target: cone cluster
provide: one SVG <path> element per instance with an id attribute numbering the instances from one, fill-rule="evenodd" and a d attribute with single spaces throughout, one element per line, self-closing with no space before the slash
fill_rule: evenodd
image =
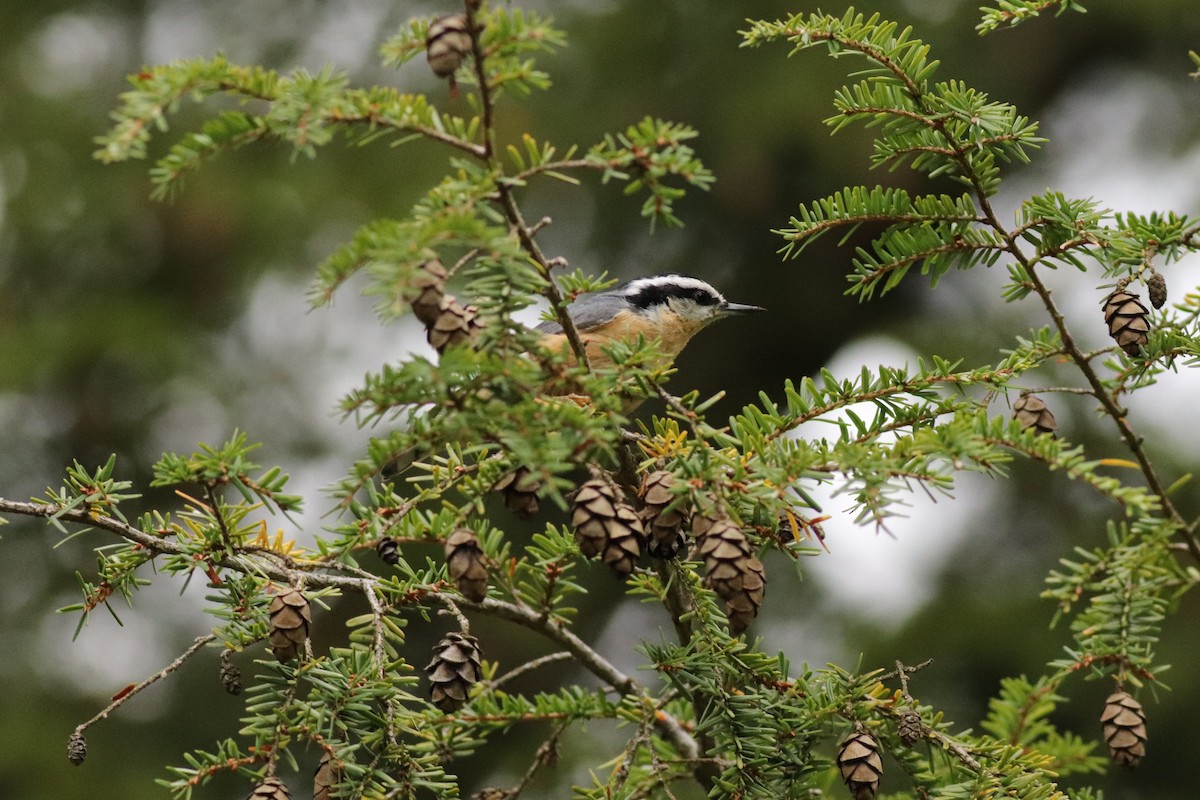
<path id="1" fill-rule="evenodd" d="M 453 632 L 448 634 L 434 647 L 432 660 L 425 668 L 431 683 L 431 699 L 434 705 L 443 711 L 449 713 L 457 710 L 466 704 L 470 687 L 481 678 L 481 653 L 475 638 L 467 634 Z"/>
<path id="2" fill-rule="evenodd" d="M 380 559 L 389 565 L 394 565 L 398 563 L 400 559 L 399 546 L 394 538 L 386 536 L 380 539 L 376 546 L 377 553 Z"/>
<path id="3" fill-rule="evenodd" d="M 501 493 L 507 508 L 522 518 L 527 519 L 535 515 L 539 509 L 539 502 L 538 493 L 540 489 L 540 483 L 528 468 L 522 466 L 505 474 L 493 485 L 493 490 Z"/>
<path id="4" fill-rule="evenodd" d="M 282 663 L 297 658 L 307 641 L 312 620 L 311 608 L 303 592 L 297 589 L 291 588 L 274 596 L 268 609 L 269 619 L 269 642 L 276 659 Z"/>
<path id="5" fill-rule="evenodd" d="M 706 571 L 704 583 L 725 601 L 730 630 L 734 634 L 742 633 L 757 614 L 765 593 L 765 570 L 761 561 L 754 555 L 752 545 L 741 530 L 728 518 L 697 517 L 693 523 L 693 532 L 697 538 L 692 554 L 693 560 L 703 561 Z"/>
<path id="6" fill-rule="evenodd" d="M 671 490 L 675 482 L 673 474 L 664 470 L 656 470 L 645 477 L 641 490 L 641 495 L 644 505 L 640 513 L 647 539 L 647 548 L 650 555 L 659 558 L 670 559 L 676 556 L 685 543 L 684 529 L 690 520 L 688 511 L 681 508 L 668 510 L 668 506 L 676 497 Z"/>
<path id="7" fill-rule="evenodd" d="M 841 744 L 837 757 L 837 762 L 841 776 L 854 800 L 872 800 L 878 791 L 883 766 L 878 743 L 868 732 L 860 731 L 851 734 Z"/>
<path id="8" fill-rule="evenodd" d="M 1013 406 L 1013 416 L 1021 425 L 1023 429 L 1035 429 L 1040 433 L 1053 435 L 1057 428 L 1056 419 L 1043 400 L 1035 395 L 1026 392 L 1021 394 Z"/>
<path id="9" fill-rule="evenodd" d="M 244 691 L 244 687 L 242 683 L 240 669 L 223 655 L 219 665 L 219 679 L 222 686 L 229 694 L 235 695 L 239 695 Z"/>
<path id="10" fill-rule="evenodd" d="M 1148 317 L 1149 311 L 1136 295 L 1119 289 L 1106 299 L 1104 305 L 1104 316 L 1110 335 L 1128 356 L 1137 356 L 1141 348 L 1148 344 L 1148 334 L 1150 327 Z"/>
<path id="11" fill-rule="evenodd" d="M 1104 738 L 1108 746 L 1111 760 L 1120 765 L 1131 768 L 1137 766 L 1145 755 L 1147 737 L 1145 713 L 1142 705 L 1127 692 L 1119 691 L 1111 694 L 1106 700 L 1101 719 Z"/>
<path id="12" fill-rule="evenodd" d="M 443 16 L 433 21 L 428 30 L 425 42 L 428 63 L 435 75 L 442 78 L 450 76 L 461 66 L 466 56 L 471 52 L 472 46 L 466 15 L 461 13 Z"/>
<path id="13" fill-rule="evenodd" d="M 247 800 L 290 800 L 290 794 L 285 784 L 280 779 L 273 777 L 269 777 L 260 782 L 254 789 Z"/>
<path id="14" fill-rule="evenodd" d="M 599 474 L 581 485 L 574 499 L 571 519 L 576 542 L 584 556 L 591 558 L 599 556 L 619 576 L 629 576 L 640 557 L 645 537 L 642 521 L 637 512 L 620 497 L 618 488 L 605 476 Z"/>
<path id="15" fill-rule="evenodd" d="M 313 800 L 333 800 L 334 792 L 341 779 L 341 768 L 337 762 L 327 750 L 322 756 L 314 776 Z"/>
<path id="16" fill-rule="evenodd" d="M 446 295 L 445 289 L 448 275 L 446 269 L 438 259 L 430 259 L 417 267 L 408 285 L 412 296 L 411 307 L 415 317 L 424 325 L 428 327 L 434 324 L 441 312 L 441 304 Z"/>
<path id="17" fill-rule="evenodd" d="M 1166 302 L 1168 298 L 1168 290 L 1165 278 L 1162 274 L 1155 270 L 1146 282 L 1148 297 L 1152 305 L 1156 309 L 1160 309 Z"/>
<path id="18" fill-rule="evenodd" d="M 480 602 L 485 598 L 488 584 L 488 574 L 485 558 L 476 534 L 467 528 L 456 528 L 445 541 L 444 551 L 449 576 L 456 584 L 463 596 L 475 602 Z"/>

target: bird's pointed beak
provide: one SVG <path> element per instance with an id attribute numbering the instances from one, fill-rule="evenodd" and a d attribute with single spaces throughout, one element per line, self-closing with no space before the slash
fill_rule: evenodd
<path id="1" fill-rule="evenodd" d="M 744 314 L 760 312 L 767 310 L 762 307 L 746 304 L 730 302 L 726 302 L 721 307 L 721 311 L 722 315 Z"/>

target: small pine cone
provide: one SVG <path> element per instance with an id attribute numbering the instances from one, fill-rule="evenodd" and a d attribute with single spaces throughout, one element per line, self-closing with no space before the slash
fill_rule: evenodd
<path id="1" fill-rule="evenodd" d="M 1149 322 L 1147 318 L 1150 311 L 1141 303 L 1138 296 L 1118 289 L 1104 301 L 1104 316 L 1110 335 L 1128 356 L 1137 356 L 1141 348 L 1148 343 Z"/>
<path id="2" fill-rule="evenodd" d="M 705 563 L 706 573 L 703 583 L 725 601 L 730 630 L 735 634 L 741 633 L 756 616 L 763 600 L 766 580 L 763 564 L 753 553 L 752 547 L 742 531 L 728 518 L 697 517 L 693 524 L 693 530 L 697 537 L 692 557 Z"/>
<path id="3" fill-rule="evenodd" d="M 251 793 L 248 800 L 290 800 L 290 794 L 285 784 L 280 779 L 273 777 L 269 777 L 260 782 Z"/>
<path id="4" fill-rule="evenodd" d="M 229 694 L 235 695 L 239 695 L 244 691 L 244 687 L 242 683 L 240 669 L 223 655 L 220 660 L 219 671 L 219 679 L 222 686 Z"/>
<path id="5" fill-rule="evenodd" d="M 492 490 L 502 493 L 506 507 L 523 519 L 527 519 L 535 515 L 539 509 L 539 499 L 540 483 L 527 467 L 519 467 L 499 478 Z"/>
<path id="6" fill-rule="evenodd" d="M 433 704 L 443 711 L 449 713 L 457 710 L 466 704 L 470 687 L 481 678 L 481 655 L 475 637 L 457 632 L 448 633 L 434 648 L 432 661 L 425 668 L 431 682 L 431 696 Z"/>
<path id="7" fill-rule="evenodd" d="M 581 553 L 590 559 L 600 555 L 603 561 L 620 576 L 629 575 L 641 554 L 645 534 L 642 522 L 637 513 L 618 496 L 618 490 L 607 478 L 598 476 L 583 483 L 575 496 L 572 514 L 572 524 Z"/>
<path id="8" fill-rule="evenodd" d="M 877 793 L 883 769 L 878 742 L 868 733 L 861 731 L 850 734 L 840 745 L 837 762 L 841 775 L 854 800 L 872 800 Z"/>
<path id="9" fill-rule="evenodd" d="M 471 530 L 464 528 L 456 528 L 447 539 L 444 550 L 449 575 L 455 582 L 463 596 L 475 602 L 480 602 L 485 598 L 488 584 L 488 573 L 484 556 L 477 537 Z"/>
<path id="10" fill-rule="evenodd" d="M 282 663 L 297 658 L 307 640 L 312 620 L 311 608 L 305 596 L 300 590 L 291 588 L 275 596 L 272 600 L 268 610 L 270 620 L 269 641 L 275 657 Z"/>
<path id="11" fill-rule="evenodd" d="M 444 353 L 447 348 L 470 343 L 482 325 L 476 320 L 477 309 L 470 305 L 464 307 L 451 295 L 445 295 L 439 307 L 439 313 L 434 322 L 427 327 L 427 341 L 440 353 Z"/>
<path id="12" fill-rule="evenodd" d="M 391 537 L 385 536 L 380 539 L 376 546 L 377 553 L 381 560 L 390 565 L 395 565 L 400 561 L 399 546 L 397 542 Z"/>
<path id="13" fill-rule="evenodd" d="M 87 747 L 86 740 L 82 732 L 76 730 L 69 736 L 67 751 L 68 759 L 73 765 L 78 766 L 82 764 L 86 758 L 87 752 Z"/>
<path id="14" fill-rule="evenodd" d="M 906 747 L 913 747 L 924 735 L 924 728 L 920 716 L 917 712 L 910 710 L 903 712 L 900 716 L 898 726 L 898 734 L 901 741 Z"/>
<path id="15" fill-rule="evenodd" d="M 1148 297 L 1152 305 L 1156 309 L 1160 309 L 1166 302 L 1168 298 L 1168 291 L 1165 277 L 1157 271 L 1153 271 L 1150 278 L 1146 282 L 1148 293 Z"/>
<path id="16" fill-rule="evenodd" d="M 336 789 L 341 780 L 342 774 L 341 767 L 327 750 L 322 756 L 314 776 L 313 800 L 332 800 Z"/>
<path id="17" fill-rule="evenodd" d="M 467 55 L 471 52 L 472 44 L 466 15 L 461 13 L 443 16 L 430 23 L 425 42 L 428 63 L 436 76 L 443 78 L 450 76 L 459 68 Z"/>
<path id="18" fill-rule="evenodd" d="M 1147 735 L 1145 714 L 1142 705 L 1127 692 L 1119 691 L 1112 694 L 1107 698 L 1101 717 L 1102 728 L 1105 740 L 1108 745 L 1111 759 L 1121 766 L 1132 768 L 1137 766 L 1145 755 Z"/>
<path id="19" fill-rule="evenodd" d="M 689 521 L 689 513 L 684 509 L 667 510 L 667 506 L 676 498 L 670 491 L 675 481 L 673 474 L 664 470 L 659 470 L 646 475 L 641 491 L 644 506 L 640 514 L 646 532 L 649 554 L 657 558 L 670 559 L 675 557 L 686 542 L 683 530 Z"/>
<path id="20" fill-rule="evenodd" d="M 1024 391 L 1013 405 L 1013 417 L 1020 422 L 1022 428 L 1027 429 L 1031 428 L 1036 429 L 1039 433 L 1054 435 L 1058 424 L 1043 399 Z"/>
<path id="21" fill-rule="evenodd" d="M 428 328 L 436 322 L 441 312 L 441 305 L 445 295 L 445 288 L 448 275 L 446 269 L 438 259 L 431 259 L 418 266 L 409 282 L 409 293 L 412 297 L 411 306 L 415 317 Z"/>

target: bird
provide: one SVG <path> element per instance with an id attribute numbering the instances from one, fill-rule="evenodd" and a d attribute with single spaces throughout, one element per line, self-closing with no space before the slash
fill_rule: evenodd
<path id="1" fill-rule="evenodd" d="M 713 286 L 698 278 L 677 274 L 665 274 L 637 278 L 612 289 L 583 296 L 571 304 L 567 310 L 583 341 L 589 364 L 594 367 L 612 366 L 612 360 L 604 349 L 615 340 L 634 342 L 640 337 L 657 343 L 658 351 L 669 366 L 694 336 L 714 321 L 727 317 L 765 311 L 762 307 L 729 301 Z M 545 348 L 556 352 L 570 349 L 561 324 L 556 320 L 548 320 L 535 327 L 543 335 L 539 343 Z"/>

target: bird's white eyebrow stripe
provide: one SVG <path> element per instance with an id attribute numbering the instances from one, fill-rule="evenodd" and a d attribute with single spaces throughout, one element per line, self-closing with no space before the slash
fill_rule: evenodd
<path id="1" fill-rule="evenodd" d="M 636 279 L 627 284 L 620 292 L 624 297 L 633 297 L 647 291 L 675 288 L 687 290 L 699 290 L 711 295 L 717 304 L 725 303 L 725 298 L 719 291 L 703 280 L 687 276 L 671 274 L 667 275 L 651 276 Z"/>

